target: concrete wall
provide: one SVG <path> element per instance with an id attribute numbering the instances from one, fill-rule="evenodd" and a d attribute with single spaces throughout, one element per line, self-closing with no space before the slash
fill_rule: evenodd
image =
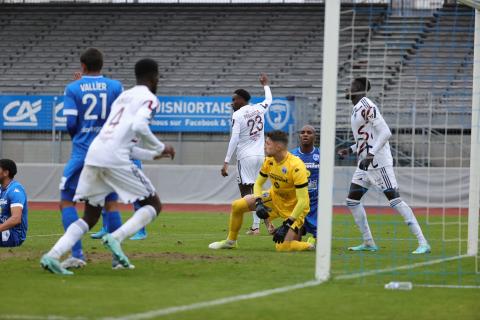
<path id="1" fill-rule="evenodd" d="M 0 154 L 2 158 L 10 158 L 22 163 L 66 163 L 70 157 L 71 147 L 71 142 L 67 134 L 63 133 L 61 138 L 57 136 L 57 142 L 52 142 L 52 134 L 39 132 L 31 133 L 15 133 L 3 132 L 0 147 Z M 228 145 L 229 136 L 225 134 L 216 135 L 212 134 L 183 134 L 180 136 L 177 134 L 162 134 L 157 137 L 165 142 L 173 144 L 176 149 L 177 153 L 176 159 L 170 162 L 172 164 L 189 164 L 222 165 Z"/>
<path id="2" fill-rule="evenodd" d="M 418 165 L 423 162 L 426 166 L 429 161 L 431 166 L 440 167 L 468 167 L 470 152 L 470 135 L 430 135 L 416 135 L 402 134 L 391 138 L 392 146 L 403 152 L 403 157 L 409 157 L 413 153 Z M 32 133 L 16 133 L 3 132 L 0 142 L 0 157 L 11 158 L 18 162 L 27 163 L 66 163 L 70 157 L 71 142 L 67 134 L 63 133 L 61 139 L 57 136 L 57 141 L 53 144 L 51 133 L 36 132 Z M 177 151 L 176 159 L 170 164 L 203 165 L 222 165 L 228 145 L 229 134 L 164 134 L 156 135 L 163 141 L 173 144 Z M 355 161 L 338 161 L 337 165 L 352 165 Z M 292 140 L 291 147 L 296 145 L 295 139 Z M 404 162 L 399 165 L 409 165 Z M 397 157 L 394 151 L 392 156 Z M 231 162 L 235 164 L 235 159 Z"/>
<path id="3" fill-rule="evenodd" d="M 167 203 L 227 204 L 239 197 L 239 193 L 236 180 L 236 167 L 232 166 L 228 177 L 224 178 L 220 175 L 219 166 L 197 165 L 176 165 L 159 164 L 155 165 L 144 165 L 144 171 L 156 188 L 162 200 Z M 430 207 L 453 208 L 464 207 L 468 206 L 468 194 L 469 172 L 468 168 L 396 168 L 396 176 L 401 190 L 402 198 L 414 207 Z M 58 201 L 59 195 L 59 184 L 63 169 L 63 164 L 19 164 L 19 172 L 17 178 L 25 187 L 30 201 Z M 353 172 L 356 167 L 336 167 L 333 190 L 334 204 L 344 206 Z M 373 206 L 389 206 L 385 196 L 373 187 L 364 198 L 366 205 Z M 320 181 L 320 193 L 324 186 Z"/>

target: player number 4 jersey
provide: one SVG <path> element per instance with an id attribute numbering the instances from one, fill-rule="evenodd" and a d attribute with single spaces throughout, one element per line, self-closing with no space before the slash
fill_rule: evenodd
<path id="1" fill-rule="evenodd" d="M 139 134 L 135 127 L 135 123 L 142 122 L 148 123 L 153 116 L 154 112 L 158 111 L 159 105 L 158 98 L 145 86 L 136 86 L 123 92 L 113 104 L 111 112 L 99 134 L 94 140 L 89 148 L 85 162 L 88 165 L 103 167 L 119 167 L 131 165 L 132 149 L 141 141 L 144 148 L 153 150 L 165 147 L 162 143 L 155 138 L 153 134 L 147 126 L 143 136 Z"/>
<path id="2" fill-rule="evenodd" d="M 388 140 L 384 143 L 380 138 L 386 134 L 389 135 L 390 131 L 376 105 L 371 100 L 364 96 L 353 108 L 351 118 L 351 124 L 354 137 L 356 143 L 350 148 L 357 154 L 359 162 L 364 159 L 369 152 L 374 154 L 374 159 L 372 165 L 375 168 L 379 168 L 393 165 L 393 161 Z"/>

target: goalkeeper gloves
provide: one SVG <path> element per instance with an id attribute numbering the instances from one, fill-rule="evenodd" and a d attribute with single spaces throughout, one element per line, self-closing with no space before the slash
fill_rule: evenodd
<path id="1" fill-rule="evenodd" d="M 365 159 L 362 160 L 359 164 L 359 169 L 363 170 L 364 171 L 368 171 L 368 168 L 372 162 L 374 157 L 374 155 L 370 153 L 368 153 Z"/>
<path id="2" fill-rule="evenodd" d="M 292 225 L 293 225 L 294 221 L 293 221 L 289 218 L 287 218 L 279 228 L 277 228 L 273 236 L 273 241 L 276 243 L 283 243 L 288 232 Z"/>
<path id="3" fill-rule="evenodd" d="M 257 198 L 255 203 L 256 203 L 255 209 L 256 213 L 257 216 L 261 219 L 268 219 L 270 209 L 264 205 L 264 204 L 261 198 Z"/>

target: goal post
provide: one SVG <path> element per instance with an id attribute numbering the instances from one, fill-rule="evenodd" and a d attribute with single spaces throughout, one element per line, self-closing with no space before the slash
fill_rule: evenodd
<path id="1" fill-rule="evenodd" d="M 469 203 L 468 216 L 468 239 L 467 254 L 475 257 L 478 253 L 478 236 L 480 196 L 480 109 L 480 11 L 479 13 L 480 5 L 476 5 L 475 10 L 474 53 L 473 66 L 472 104 L 471 144 L 470 167 Z"/>
<path id="2" fill-rule="evenodd" d="M 368 276 L 369 282 L 410 281 L 417 285 L 434 284 L 480 287 L 479 264 L 480 146 L 480 1 L 460 0 L 454 4 L 446 3 L 430 11 L 414 9 L 411 15 L 392 12 L 390 6 L 360 5 L 345 5 L 346 11 L 341 11 L 341 0 L 325 1 L 320 132 L 320 168 L 315 271 L 315 279 L 320 282 L 331 279 L 357 279 L 362 283 Z M 365 76 L 371 80 L 372 86 L 369 96 L 377 104 L 393 133 L 390 144 L 394 159 L 394 169 L 402 197 L 412 210 L 432 250 L 430 254 L 411 254 L 419 245 L 422 234 L 411 230 L 409 222 L 402 219 L 404 211 L 389 206 L 381 188 L 372 187 L 362 201 L 379 248 L 378 252 L 350 252 L 346 249 L 362 240 L 354 219 L 341 201 L 347 196 L 351 178 L 357 164 L 354 155 L 342 160 L 336 159 L 336 148 L 343 148 L 353 143 L 350 128 L 350 103 L 339 97 L 354 77 Z"/>
<path id="3" fill-rule="evenodd" d="M 319 193 L 318 210 L 317 209 L 318 219 L 316 258 L 315 278 L 320 281 L 325 281 L 329 279 L 330 275 L 332 232 L 334 163 L 335 155 L 336 113 L 338 58 L 340 23 L 340 0 L 330 0 L 325 2 L 324 36 L 323 53 L 323 70 L 322 91 L 320 143 L 321 148 L 320 157 L 320 169 L 321 192 Z"/>

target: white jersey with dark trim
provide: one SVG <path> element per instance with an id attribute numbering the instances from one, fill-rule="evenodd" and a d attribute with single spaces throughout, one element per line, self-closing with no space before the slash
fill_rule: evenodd
<path id="1" fill-rule="evenodd" d="M 374 154 L 374 159 L 372 164 L 373 168 L 389 166 L 393 165 L 393 160 L 388 140 L 384 140 L 385 137 L 390 135 L 390 131 L 378 108 L 371 100 L 364 96 L 353 108 L 351 118 L 351 123 L 353 135 L 356 143 L 351 147 L 353 152 L 357 154 L 359 162 L 364 159 L 369 152 Z"/>
<path id="2" fill-rule="evenodd" d="M 159 100 L 146 86 L 138 85 L 123 92 L 114 102 L 110 113 L 98 136 L 94 139 L 88 151 L 85 161 L 86 165 L 101 167 L 114 167 L 131 166 L 132 150 L 141 142 L 143 149 L 152 150 L 158 150 L 159 154 L 165 146 L 159 140 L 158 141 L 149 128 L 148 125 L 154 113 L 159 107 Z"/>
<path id="3" fill-rule="evenodd" d="M 231 139 L 225 160 L 228 164 L 236 148 L 238 160 L 253 156 L 264 156 L 264 133 L 265 121 L 264 116 L 272 102 L 272 95 L 269 87 L 265 85 L 265 99 L 262 103 L 245 105 L 233 113 L 232 120 L 232 128 Z"/>

